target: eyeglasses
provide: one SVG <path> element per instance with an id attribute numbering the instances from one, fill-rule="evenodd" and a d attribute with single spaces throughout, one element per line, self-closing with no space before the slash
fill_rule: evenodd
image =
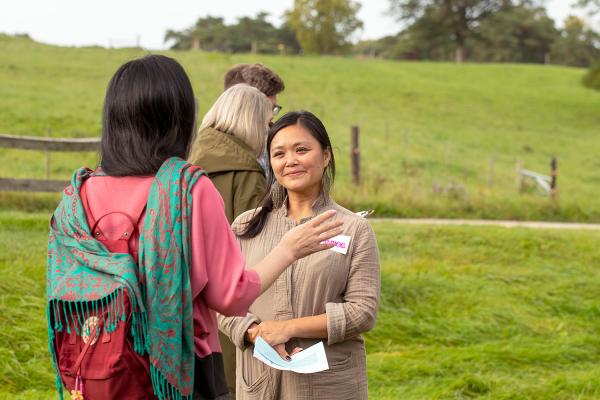
<path id="1" fill-rule="evenodd" d="M 275 116 L 282 110 L 282 106 L 276 104 L 272 106 L 274 107 L 273 108 L 272 110 L 273 116 Z"/>

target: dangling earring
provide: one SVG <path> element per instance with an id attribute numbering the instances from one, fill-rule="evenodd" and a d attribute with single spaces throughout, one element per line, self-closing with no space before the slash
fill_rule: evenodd
<path id="1" fill-rule="evenodd" d="M 276 181 L 275 181 L 271 187 L 270 192 L 270 196 L 273 203 L 273 209 L 277 209 L 281 207 L 285 201 L 285 197 L 286 193 L 285 188 Z"/>

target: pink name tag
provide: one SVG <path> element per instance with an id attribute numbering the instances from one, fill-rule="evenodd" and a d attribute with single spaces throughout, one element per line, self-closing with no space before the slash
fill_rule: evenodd
<path id="1" fill-rule="evenodd" d="M 345 255 L 348 251 L 349 245 L 351 238 L 350 236 L 343 235 L 339 235 L 323 242 L 324 243 L 330 244 L 334 244 L 334 246 L 330 250 L 340 253 Z"/>

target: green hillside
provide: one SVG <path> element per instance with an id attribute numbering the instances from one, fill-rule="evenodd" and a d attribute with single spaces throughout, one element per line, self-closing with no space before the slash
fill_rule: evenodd
<path id="1" fill-rule="evenodd" d="M 234 64 L 244 62 L 263 62 L 281 74 L 287 85 L 279 101 L 285 110 L 308 109 L 322 118 L 333 139 L 339 172 L 335 191 L 338 202 L 352 208 L 377 208 L 378 215 L 468 217 L 600 221 L 600 158 L 600 93 L 584 89 L 579 83 L 584 70 L 542 65 L 414 63 L 329 57 L 292 57 L 218 54 L 198 52 L 164 52 L 179 60 L 189 73 L 203 114 L 220 93 L 223 73 Z M 27 135 L 46 135 L 47 126 L 55 137 L 97 136 L 100 130 L 102 101 L 107 83 L 115 69 L 125 61 L 147 53 L 139 49 L 65 48 L 39 44 L 26 39 L 0 35 L 0 132 Z M 522 194 L 516 190 L 516 161 L 526 168 L 548 175 L 550 158 L 558 156 L 559 199 L 552 201 L 532 190 Z M 45 161 L 43 153 L 0 149 L 0 177 L 44 178 Z M 57 196 L 0 193 L 0 205 L 7 209 L 49 209 Z M 97 155 L 59 153 L 52 156 L 51 178 L 68 178 L 72 170 L 83 164 L 95 166 Z M 350 184 L 349 134 L 352 123 L 360 126 L 363 184 L 357 189 Z"/>

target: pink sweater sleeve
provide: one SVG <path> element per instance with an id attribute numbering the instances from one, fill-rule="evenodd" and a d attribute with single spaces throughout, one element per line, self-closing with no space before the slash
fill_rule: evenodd
<path id="1" fill-rule="evenodd" d="M 225 215 L 223 200 L 211 181 L 206 176 L 202 176 L 196 183 L 192 189 L 191 255 L 192 253 L 191 284 L 193 297 L 202 296 L 207 306 L 221 314 L 229 316 L 236 315 L 241 316 L 246 315 L 248 309 L 260 293 L 260 278 L 254 270 L 245 270 L 245 261 Z"/>

